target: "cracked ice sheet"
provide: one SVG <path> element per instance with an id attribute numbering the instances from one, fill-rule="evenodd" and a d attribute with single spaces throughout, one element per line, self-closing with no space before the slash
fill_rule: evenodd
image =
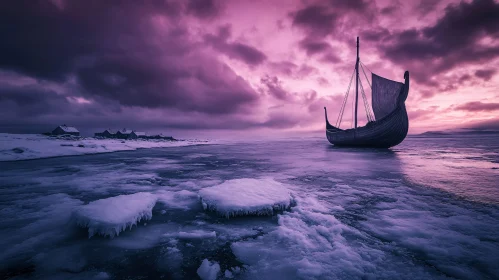
<path id="1" fill-rule="evenodd" d="M 439 274 L 434 274 L 414 265 L 407 264 L 408 260 L 400 260 L 404 257 L 389 253 L 392 245 L 383 243 L 375 238 L 342 223 L 332 215 L 324 212 L 325 207 L 313 197 L 297 198 L 297 205 L 290 211 L 278 216 L 278 227 L 273 231 L 258 238 L 232 243 L 231 248 L 237 259 L 248 266 L 245 274 L 246 278 L 273 279 L 356 279 L 369 278 L 396 279 L 408 275 L 413 279 L 422 279 L 435 278 Z"/>
<path id="2" fill-rule="evenodd" d="M 117 235 L 121 232 L 135 225 L 142 220 L 150 220 L 152 217 L 152 210 L 158 198 L 155 195 L 148 193 L 137 193 L 129 195 L 122 195 L 94 201 L 75 210 L 73 214 L 73 218 L 80 227 L 88 228 L 89 238 L 96 234 L 100 235 L 113 237 Z"/>
<path id="3" fill-rule="evenodd" d="M 200 190 L 199 193 L 203 206 L 206 209 L 215 211 L 227 217 L 245 215 L 271 215 L 277 210 L 284 210 L 289 208 L 293 201 L 290 191 L 287 186 L 272 179 L 237 179 L 225 181 L 221 184 L 212 187 L 208 187 Z"/>
<path id="4" fill-rule="evenodd" d="M 12 263 L 29 255 L 34 251 L 41 251 L 46 250 L 67 237 L 68 233 L 65 228 L 71 216 L 71 211 L 82 204 L 80 200 L 71 198 L 71 196 L 61 193 L 27 199 L 22 196 L 15 200 L 13 198 L 0 209 L 0 248 L 6 248 L 0 251 L 0 270 Z M 22 227 L 18 228 L 14 225 L 20 220 L 23 221 Z"/>

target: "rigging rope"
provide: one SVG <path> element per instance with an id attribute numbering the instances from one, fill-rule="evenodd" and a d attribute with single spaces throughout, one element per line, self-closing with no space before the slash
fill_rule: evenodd
<path id="1" fill-rule="evenodd" d="M 371 89 L 372 89 L 372 87 L 371 83 L 370 83 L 368 78 L 364 70 L 363 64 L 361 61 L 361 66 L 362 72 L 363 72 L 366 79 Z M 369 68 L 368 71 L 370 71 Z"/>
<path id="2" fill-rule="evenodd" d="M 368 71 L 372 73 L 368 67 L 361 61 L 360 61 L 362 72 L 363 72 L 367 82 L 372 90 L 372 86 L 368 78 L 364 69 L 364 67 L 368 69 Z M 375 121 L 374 113 L 372 111 L 371 106 L 369 106 L 369 102 L 367 101 L 366 100 L 367 104 L 367 108 L 369 108 L 370 109 L 366 109 L 366 113 L 369 113 L 371 118 L 371 121 Z M 367 100 L 366 96 L 365 99 Z M 362 90 L 364 90 L 363 87 Z M 365 96 L 365 91 L 364 94 Z"/>
<path id="3" fill-rule="evenodd" d="M 364 89 L 362 84 L 361 79 L 359 79 L 359 83 L 361 88 L 362 98 L 363 98 L 366 115 L 369 122 L 372 121 L 374 121 L 374 118 L 372 112 L 371 112 L 369 104 L 366 97 Z"/>
<path id="4" fill-rule="evenodd" d="M 354 69 L 344 98 L 340 110 L 340 112 L 337 118 L 336 125 L 339 128 L 341 124 L 348 99 L 354 75 L 355 75 L 355 69 Z M 359 76 L 359 83 L 361 88 L 361 92 L 368 121 L 375 121 L 375 118 L 368 101 L 361 80 Z M 372 90 L 372 86 L 369 80 L 365 71 L 364 66 L 369 72 L 373 73 L 363 62 L 359 60 L 359 64 L 365 77 L 367 82 Z M 354 107 L 355 103 L 353 98 L 352 103 L 352 112 L 351 127 L 353 128 L 353 124 L 355 116 L 354 115 Z"/>
<path id="5" fill-rule="evenodd" d="M 366 69 L 367 67 L 367 69 L 370 73 L 374 73 L 364 64 L 363 63 L 361 60 L 360 62 Z"/>
<path id="6" fill-rule="evenodd" d="M 336 122 L 336 127 L 338 127 L 339 128 L 341 124 L 344 112 L 349 94 L 353 78 L 353 77 L 355 73 L 355 68 L 352 74 L 346 94 L 342 103 L 342 106 Z"/>

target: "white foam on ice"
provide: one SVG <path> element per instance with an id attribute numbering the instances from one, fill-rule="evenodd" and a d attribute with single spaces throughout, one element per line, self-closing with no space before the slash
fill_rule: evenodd
<path id="1" fill-rule="evenodd" d="M 217 236 L 215 231 L 196 230 L 193 230 L 189 231 L 183 231 L 168 233 L 164 234 L 165 237 L 172 237 L 180 239 L 201 239 L 216 238 Z"/>
<path id="2" fill-rule="evenodd" d="M 166 191 L 162 190 L 155 193 L 157 197 L 159 202 L 166 206 L 168 208 L 177 209 L 188 210 L 198 203 L 198 195 L 194 192 L 186 190 L 176 191 Z"/>
<path id="3" fill-rule="evenodd" d="M 126 140 L 110 139 L 80 138 L 76 137 L 71 139 L 59 138 L 33 134 L 14 134 L 0 133 L 0 161 L 10 161 L 63 156 L 89 154 L 102 153 L 150 148 L 176 147 L 205 144 L 209 144 L 209 142 L 192 140 L 178 141 L 172 141 L 152 139 L 142 139 Z"/>
<path id="4" fill-rule="evenodd" d="M 178 241 L 175 239 L 169 239 L 171 240 L 164 245 L 165 246 L 161 246 L 160 255 L 157 259 L 157 265 L 160 270 L 169 272 L 172 279 L 183 279 L 184 277 L 182 276 L 183 272 L 182 265 L 183 260 L 183 256 L 182 252 L 178 249 L 177 245 Z"/>
<path id="5" fill-rule="evenodd" d="M 499 277 L 499 256 L 497 252 L 497 239 L 493 237 L 499 232 L 499 215 L 489 212 L 486 217 L 481 211 L 476 211 L 472 205 L 466 208 L 450 203 L 442 203 L 429 195 L 423 198 L 407 195 L 401 196 L 395 201 L 379 203 L 372 212 L 366 214 L 366 220 L 361 223 L 364 228 L 372 234 L 411 250 L 426 262 L 451 277 L 459 279 L 481 279 L 485 273 Z"/>
<path id="6" fill-rule="evenodd" d="M 4 203 L 0 211 L 0 249 L 0 270 L 12 263 L 21 260 L 34 252 L 46 250 L 67 237 L 70 231 L 66 227 L 74 209 L 82 204 L 80 200 L 72 198 L 66 194 L 59 193 L 33 198 L 28 198 L 25 196 L 12 196 L 8 203 Z M 23 221 L 22 225 L 17 221 Z"/>
<path id="7" fill-rule="evenodd" d="M 73 212 L 73 217 L 77 225 L 81 227 L 88 228 L 89 238 L 96 234 L 106 236 L 113 237 L 118 235 L 123 231 L 130 229 L 139 222 L 143 220 L 148 220 L 152 218 L 152 209 L 156 203 L 157 199 L 155 195 L 148 193 L 136 193 L 129 195 L 122 195 L 94 201 L 80 207 Z"/>
<path id="8" fill-rule="evenodd" d="M 208 210 L 213 210 L 227 217 L 242 215 L 271 215 L 277 210 L 283 210 L 289 208 L 293 201 L 291 193 L 287 186 L 272 179 L 248 179 L 237 179 L 225 181 L 221 184 L 211 187 L 204 188 L 199 191 L 199 195 L 204 208 Z"/>
<path id="9" fill-rule="evenodd" d="M 278 226 L 274 231 L 256 238 L 232 243 L 231 248 L 238 260 L 248 265 L 245 274 L 245 278 L 274 279 L 356 279 L 371 278 L 392 279 L 401 278 L 396 270 L 400 269 L 415 279 L 431 278 L 432 274 L 428 274 L 419 267 L 401 265 L 397 258 L 375 247 L 365 246 L 370 237 L 354 228 L 340 222 L 334 215 L 324 212 L 326 205 L 319 205 L 318 201 L 296 197 L 297 205 L 290 211 L 278 216 Z"/>
<path id="10" fill-rule="evenodd" d="M 147 249 L 152 248 L 160 243 L 164 241 L 164 236 L 165 232 L 176 232 L 180 226 L 178 224 L 169 222 L 171 223 L 149 224 L 145 226 L 136 228 L 132 231 L 128 231 L 120 234 L 119 238 L 114 238 L 108 241 L 107 245 L 108 244 L 111 246 L 130 250 Z"/>
<path id="11" fill-rule="evenodd" d="M 200 267 L 198 268 L 197 273 L 199 277 L 203 280 L 216 280 L 220 272 L 220 265 L 216 262 L 211 262 L 207 259 L 204 259 Z"/>

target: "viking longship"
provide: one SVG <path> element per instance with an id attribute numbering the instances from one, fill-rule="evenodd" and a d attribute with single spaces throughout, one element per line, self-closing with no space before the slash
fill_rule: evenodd
<path id="1" fill-rule="evenodd" d="M 368 147 L 379 148 L 388 148 L 400 144 L 405 138 L 408 132 L 409 122 L 405 104 L 409 89 L 409 71 L 404 72 L 404 83 L 393 81 L 372 73 L 371 83 L 367 77 L 365 66 L 360 60 L 359 55 L 359 39 L 357 36 L 357 58 L 354 71 L 352 74 L 349 85 L 342 104 L 335 126 L 331 125 L 328 120 L 327 111 L 325 106 L 326 131 L 326 135 L 329 142 L 336 146 Z M 355 75 L 355 96 L 354 123 L 354 127 L 350 129 L 340 129 L 340 127 L 348 98 L 354 75 Z M 365 126 L 358 127 L 358 112 L 359 84 L 361 96 L 362 96 L 368 122 Z M 372 91 L 372 111 L 369 105 L 362 83 L 359 77 L 359 70 L 361 69 Z"/>

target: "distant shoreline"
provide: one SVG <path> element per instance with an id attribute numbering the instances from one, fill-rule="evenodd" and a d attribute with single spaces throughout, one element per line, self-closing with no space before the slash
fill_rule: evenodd
<path id="1" fill-rule="evenodd" d="M 211 142 L 203 140 L 193 140 L 177 139 L 173 140 L 165 139 L 124 139 L 102 138 L 72 136 L 56 137 L 34 134 L 12 134 L 0 133 L 0 162 L 19 161 L 58 157 L 86 155 L 143 149 L 176 147 L 211 144 Z"/>
<path id="2" fill-rule="evenodd" d="M 481 135 L 479 136 L 490 135 L 499 135 L 499 131 L 487 130 L 470 130 L 468 131 L 429 131 L 419 134 L 414 134 L 406 136 L 408 137 L 455 137 L 472 136 L 476 136 Z"/>

